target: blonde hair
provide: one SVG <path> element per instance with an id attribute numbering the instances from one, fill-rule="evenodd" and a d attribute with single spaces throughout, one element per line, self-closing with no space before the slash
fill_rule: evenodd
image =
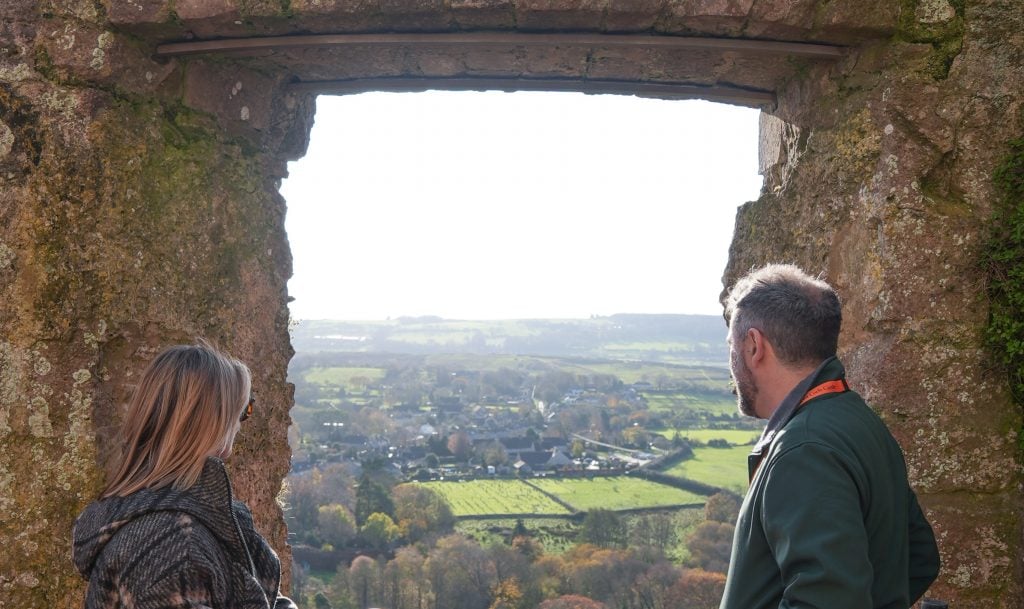
<path id="1" fill-rule="evenodd" d="M 204 343 L 194 345 L 178 345 L 164 349 L 146 368 L 131 398 L 122 428 L 123 445 L 120 465 L 101 496 L 124 496 L 144 488 L 155 489 L 170 485 L 180 490 L 193 486 L 201 475 L 207 456 L 227 449 L 233 439 L 234 426 L 248 401 L 251 388 L 251 375 L 246 365 Z"/>

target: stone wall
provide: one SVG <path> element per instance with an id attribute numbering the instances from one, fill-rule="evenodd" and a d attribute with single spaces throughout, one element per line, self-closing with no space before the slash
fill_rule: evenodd
<path id="1" fill-rule="evenodd" d="M 291 271 L 278 186 L 287 161 L 304 153 L 313 100 L 286 83 L 346 76 L 600 76 L 641 81 L 671 80 L 776 90 L 780 101 L 762 121 L 763 197 L 741 209 L 727 279 L 763 261 L 793 261 L 827 274 L 843 294 L 847 319 L 841 348 L 853 382 L 882 413 L 907 451 L 910 469 L 939 535 L 946 566 L 935 592 L 965 606 L 1016 607 L 1021 599 L 1020 473 L 1016 447 L 1022 419 L 979 339 L 986 320 L 985 278 L 976 261 L 994 196 L 989 176 L 1008 140 L 1022 135 L 1024 21 L 1018 0 L 762 0 L 677 2 L 673 0 L 427 0 L 414 2 L 130 0 L 7 0 L 0 12 L 0 302 L 0 586 L 0 607 L 79 607 L 83 585 L 66 559 L 73 516 L 99 492 L 123 405 L 137 373 L 160 347 L 204 335 L 252 366 L 260 410 L 241 432 L 231 466 L 237 493 L 253 506 L 258 525 L 286 557 L 285 530 L 275 499 L 289 462 L 285 436 L 292 393 L 284 380 L 289 357 L 285 283 Z M 620 49 L 361 50 L 154 59 L 156 43 L 193 38 L 360 31 L 463 31 L 477 29 L 739 36 L 848 44 L 851 54 L 838 64 L 729 53 L 699 56 Z"/>
<path id="2" fill-rule="evenodd" d="M 286 553 L 284 525 L 275 499 L 290 462 L 286 434 L 292 390 L 284 380 L 290 356 L 285 283 L 290 274 L 290 256 L 283 228 L 284 202 L 277 191 L 286 160 L 303 152 L 312 110 L 311 100 L 267 98 L 278 91 L 274 75 L 190 80 L 179 63 L 150 60 L 152 49 L 129 36 L 113 32 L 92 1 L 51 6 L 42 14 L 36 2 L 4 3 L 0 25 L 0 303 L 0 565 L 0 607 L 80 607 L 83 583 L 68 562 L 70 529 L 75 514 L 98 494 L 115 443 L 113 438 L 135 376 L 160 347 L 205 336 L 251 365 L 259 410 L 242 429 L 231 464 L 236 493 L 252 505 L 259 525 L 279 550 Z M 221 122 L 209 112 L 209 102 L 252 107 L 247 121 Z M 195 69 L 218 73 L 219 65 Z M 219 90 L 201 88 L 216 80 Z"/>
<path id="3" fill-rule="evenodd" d="M 920 2 L 913 19 L 904 19 L 894 39 L 860 48 L 846 62 L 830 70 L 813 72 L 779 91 L 780 104 L 772 116 L 763 115 L 761 155 L 766 181 L 762 197 L 739 210 L 726 282 L 767 261 L 790 261 L 826 275 L 842 293 L 845 317 L 841 348 L 853 386 L 879 410 L 905 449 L 910 474 L 936 530 L 944 565 L 933 595 L 955 600 L 953 606 L 1018 607 L 1021 601 L 1020 407 L 1011 402 L 1006 376 L 982 347 L 987 315 L 986 274 L 980 256 L 995 198 L 991 177 L 1010 140 L 1024 135 L 1024 38 L 1024 12 L 1019 2 L 968 2 L 963 10 L 943 2 Z"/>

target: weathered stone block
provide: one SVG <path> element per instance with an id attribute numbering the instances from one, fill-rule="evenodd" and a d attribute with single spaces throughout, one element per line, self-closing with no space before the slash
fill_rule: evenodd
<path id="1" fill-rule="evenodd" d="M 635 32 L 652 30 L 657 22 L 662 16 L 667 0 L 610 0 L 605 12 L 604 29 L 608 32 Z"/>
<path id="2" fill-rule="evenodd" d="M 91 0 L 41 0 L 36 3 L 36 15 L 66 18 L 97 24 L 102 21 L 98 3 Z"/>
<path id="3" fill-rule="evenodd" d="M 241 15 L 238 7 L 233 0 L 177 0 L 174 7 L 177 17 L 185 21 L 218 18 L 238 19 Z"/>
<path id="4" fill-rule="evenodd" d="M 685 33 L 708 36 L 733 37 L 740 36 L 754 0 L 709 0 L 700 2 L 669 3 L 663 17 L 656 26 L 660 31 Z"/>
<path id="5" fill-rule="evenodd" d="M 1021 505 L 1012 493 L 986 494 L 963 493 L 951 494 L 923 495 L 920 500 L 933 525 L 942 558 L 942 575 L 929 592 L 929 596 L 948 600 L 955 599 L 951 603 L 995 609 L 1013 609 L 1018 606 L 1021 592 L 1018 584 L 1014 582 L 1021 551 L 1020 535 L 1008 533 L 1021 516 Z"/>
<path id="6" fill-rule="evenodd" d="M 454 22 L 461 30 L 503 30 L 514 29 L 516 24 L 515 7 L 513 0 L 452 0 L 449 5 Z"/>
<path id="7" fill-rule="evenodd" d="M 574 0 L 570 2 L 563 0 L 515 0 L 516 25 L 519 30 L 566 30 L 595 31 L 600 30 L 608 0 Z"/>
<path id="8" fill-rule="evenodd" d="M 846 2 L 842 3 L 832 2 L 823 5 L 816 19 L 816 27 L 820 28 L 822 36 L 843 39 L 849 36 L 850 41 L 893 34 L 898 26 L 901 7 L 900 3 L 887 0 L 869 0 L 860 3 Z"/>
<path id="9" fill-rule="evenodd" d="M 166 0 L 103 0 L 109 22 L 115 25 L 123 25 L 132 26 L 144 24 L 154 24 L 166 22 L 170 18 L 171 12 L 170 2 Z"/>
<path id="10" fill-rule="evenodd" d="M 202 62 L 191 62 L 186 70 L 184 101 L 189 107 L 213 114 L 225 124 L 235 129 L 263 131 L 270 126 L 273 97 L 275 93 L 275 81 L 259 73 L 233 67 Z"/>
<path id="11" fill-rule="evenodd" d="M 57 70 L 62 78 L 108 85 L 125 91 L 138 92 L 152 92 L 159 88 L 177 67 L 176 61 L 155 62 L 138 44 L 115 32 L 75 22 L 66 22 L 62 24 L 52 23 L 43 29 L 41 48 L 45 49 L 48 60 L 48 68 Z"/>
<path id="12" fill-rule="evenodd" d="M 749 37 L 783 40 L 804 40 L 813 27 L 815 14 L 818 3 L 813 0 L 757 0 L 751 8 L 748 22 L 744 28 L 744 34 Z"/>

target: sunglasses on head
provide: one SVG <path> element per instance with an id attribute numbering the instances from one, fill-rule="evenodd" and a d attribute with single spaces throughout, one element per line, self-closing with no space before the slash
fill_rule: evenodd
<path id="1" fill-rule="evenodd" d="M 255 401 L 256 401 L 254 396 L 250 396 L 245 408 L 241 413 L 239 419 L 240 422 L 243 422 L 249 418 L 253 414 L 254 410 Z"/>

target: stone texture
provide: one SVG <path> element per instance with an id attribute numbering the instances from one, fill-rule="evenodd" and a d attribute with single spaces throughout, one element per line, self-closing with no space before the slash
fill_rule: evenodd
<path id="1" fill-rule="evenodd" d="M 811 0 L 756 0 L 750 10 L 750 18 L 743 31 L 744 35 L 757 38 L 776 39 L 782 40 L 791 39 L 799 39 L 802 33 L 811 30 L 814 26 L 815 15 L 818 2 Z"/>
<path id="2" fill-rule="evenodd" d="M 605 13 L 603 30 L 610 32 L 639 32 L 652 30 L 663 12 L 667 0 L 609 0 Z"/>
<path id="3" fill-rule="evenodd" d="M 828 41 L 843 44 L 855 44 L 892 34 L 896 30 L 901 3 L 877 0 L 867 5 L 849 0 L 834 2 L 767 0 L 697 0 L 684 2 L 664 0 L 293 0 L 285 4 L 269 0 L 214 0 L 205 3 L 198 0 L 127 0 L 122 2 L 104 1 L 111 24 L 149 39 L 176 40 L 309 33 L 329 33 L 480 30 L 654 32 L 679 35 L 726 36 L 746 35 L 753 38 Z M 948 0 L 922 0 L 918 11 L 922 22 L 945 23 Z M 75 2 L 51 0 L 63 7 L 79 7 L 77 13 L 87 12 L 90 3 L 85 0 Z"/>
<path id="4" fill-rule="evenodd" d="M 459 29 L 466 30 L 510 30 L 515 28 L 516 19 L 515 14 L 515 6 L 513 0 L 451 0 L 449 5 L 454 25 Z"/>
<path id="5" fill-rule="evenodd" d="M 185 79 L 183 101 L 188 107 L 217 116 L 222 125 L 227 125 L 232 133 L 240 133 L 248 131 L 265 131 L 271 124 L 273 97 L 277 91 L 276 81 L 257 72 L 226 65 L 194 61 L 188 65 Z"/>
<path id="6" fill-rule="evenodd" d="M 186 22 L 214 18 L 224 18 L 235 20 L 242 18 L 238 8 L 232 0 L 178 0 L 173 7 L 177 17 Z"/>
<path id="7" fill-rule="evenodd" d="M 179 65 L 174 61 L 159 63 L 150 59 L 151 52 L 129 39 L 112 31 L 80 22 L 48 22 L 41 27 L 40 45 L 36 50 L 40 66 L 60 81 L 89 81 L 102 85 L 132 92 L 150 93 L 158 89 Z"/>
<path id="8" fill-rule="evenodd" d="M 1018 451 L 1022 413 L 1011 401 L 1004 377 L 981 346 L 987 316 L 984 272 L 978 261 L 993 196 L 990 175 L 1009 139 L 1022 135 L 1020 39 L 995 41 L 986 32 L 1022 23 L 1022 12 L 1003 3 L 1001 10 L 968 6 L 966 35 L 946 74 L 935 70 L 935 51 L 948 41 L 934 37 L 929 43 L 895 42 L 866 45 L 831 70 L 815 69 L 780 90 L 776 117 L 762 120 L 762 170 L 766 180 L 762 198 L 741 208 L 726 281 L 766 261 L 793 261 L 825 275 L 841 290 L 845 316 L 841 348 L 852 383 L 884 417 L 905 449 L 912 478 L 935 521 L 945 566 L 933 594 L 974 607 L 1016 607 L 1021 603 L 1020 464 Z M 887 29 L 891 16 L 873 26 L 863 23 L 855 27 Z M 927 36 L 957 36 L 952 27 Z M 846 14 L 835 5 L 826 19 Z"/>
<path id="9" fill-rule="evenodd" d="M 164 0 L 105 0 L 103 4 L 110 23 L 116 25 L 134 25 L 160 23 L 169 20 L 171 13 L 170 1 Z"/>
<path id="10" fill-rule="evenodd" d="M 261 411 L 242 430 L 230 465 L 238 494 L 252 505 L 259 526 L 288 561 L 284 524 L 275 499 L 289 462 L 285 436 L 292 389 L 284 382 L 289 357 L 285 284 L 291 270 L 279 185 L 288 161 L 303 155 L 312 119 L 313 96 L 290 88 L 289 82 L 389 76 L 509 76 L 729 85 L 777 92 L 778 102 L 762 120 L 761 170 L 766 180 L 761 198 L 740 208 L 726 280 L 767 261 L 792 261 L 828 275 L 846 303 L 842 351 L 852 382 L 883 416 L 906 451 L 909 469 L 938 532 L 946 568 L 933 592 L 959 606 L 1007 609 L 1021 605 L 1021 414 L 980 339 L 987 315 L 984 275 L 977 262 L 994 196 L 990 176 L 1010 138 L 1024 136 L 1024 17 L 1018 0 L 917 1 L 647 0 L 294 0 L 290 1 L 103 0 L 12 1 L 0 21 L 0 303 L 0 514 L 0 607 L 79 607 L 82 585 L 66 560 L 70 523 L 101 486 L 123 407 L 139 371 L 161 346 L 206 335 L 248 362 L 253 369 Z M 235 56 L 153 59 L 156 43 L 177 40 L 321 32 L 457 31 L 480 29 L 725 35 L 849 44 L 845 59 L 811 62 L 773 54 L 566 46 L 450 48 L 443 45 L 294 49 Z"/>
<path id="11" fill-rule="evenodd" d="M 600 29 L 608 0 L 577 0 L 570 2 L 559 0 L 515 0 L 516 22 L 517 29 L 528 30 L 576 30 L 591 31 Z"/>

